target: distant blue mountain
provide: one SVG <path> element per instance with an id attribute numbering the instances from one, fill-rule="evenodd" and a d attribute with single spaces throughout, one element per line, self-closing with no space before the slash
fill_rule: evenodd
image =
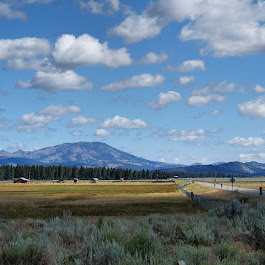
<path id="1" fill-rule="evenodd" d="M 202 173 L 211 172 L 222 173 L 241 174 L 255 176 L 265 176 L 265 164 L 259 163 L 254 161 L 250 162 L 243 163 L 239 162 L 235 161 L 237 162 L 220 163 L 207 165 L 194 165 L 182 167 L 178 167 L 174 168 L 173 170 L 178 171 L 191 172 L 204 172 Z M 168 171 L 172 171 L 172 170 L 172 169 L 168 169 Z"/>
<path id="2" fill-rule="evenodd" d="M 265 176 L 265 164 L 258 163 L 254 161 L 245 163 L 237 162 L 227 162 L 229 163 L 220 162 L 208 165 L 205 165 L 198 163 L 188 166 L 177 164 L 170 164 L 159 162 L 150 161 L 116 149 L 104 143 L 98 142 L 78 142 L 76 143 L 66 143 L 33 151 L 24 151 L 20 150 L 16 152 L 12 153 L 2 150 L 0 153 L 0 165 L 5 164 L 16 164 L 39 165 L 56 165 L 71 166 L 106 167 L 140 169 L 174 171 L 197 172 L 218 172 L 238 174 L 244 174 L 256 176 Z"/>
<path id="3" fill-rule="evenodd" d="M 214 163 L 210 164 L 212 165 L 219 165 L 227 163 L 225 162 L 216 162 Z"/>
<path id="4" fill-rule="evenodd" d="M 141 169 L 148 169 L 153 170 L 158 169 L 175 167 L 175 165 L 147 160 L 116 149 L 104 143 L 98 142 L 79 142 L 77 143 L 66 143 L 33 151 L 24 151 L 20 150 L 16 152 L 10 153 L 4 150 L 0 151 L 0 164 L 23 164 L 32 165 L 36 164 L 43 165 L 60 165 L 98 167 L 107 167 Z"/>

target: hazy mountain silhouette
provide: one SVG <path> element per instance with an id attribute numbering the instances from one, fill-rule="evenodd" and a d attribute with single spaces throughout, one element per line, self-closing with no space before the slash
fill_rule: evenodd
<path id="1" fill-rule="evenodd" d="M 66 143 L 33 151 L 24 151 L 20 150 L 14 153 L 10 153 L 4 150 L 0 151 L 0 164 L 5 164 L 10 163 L 14 164 L 18 163 L 31 165 L 35 164 L 50 165 L 70 165 L 96 167 L 102 166 L 107 167 L 141 169 L 157 169 L 173 167 L 171 164 L 156 162 L 144 159 L 138 157 L 114 148 L 104 143 L 98 142 L 79 142 L 77 143 Z"/>

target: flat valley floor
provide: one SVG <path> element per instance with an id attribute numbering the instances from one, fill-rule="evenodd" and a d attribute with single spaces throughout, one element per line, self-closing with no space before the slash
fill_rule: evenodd
<path id="1" fill-rule="evenodd" d="M 47 219 L 51 217 L 62 216 L 64 212 L 71 212 L 73 217 L 127 217 L 134 217 L 143 216 L 151 214 L 160 214 L 164 215 L 173 214 L 193 214 L 202 209 L 190 202 L 181 192 L 177 190 L 174 183 L 154 183 L 150 182 L 116 183 L 100 183 L 92 184 L 87 181 L 82 181 L 76 185 L 71 182 L 61 183 L 50 183 L 37 181 L 29 184 L 0 183 L 0 218 L 8 219 L 41 218 Z"/>

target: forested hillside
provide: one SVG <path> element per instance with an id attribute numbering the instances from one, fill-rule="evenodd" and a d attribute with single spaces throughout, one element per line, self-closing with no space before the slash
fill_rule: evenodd
<path id="1" fill-rule="evenodd" d="M 94 168 L 85 167 L 67 166 L 45 166 L 39 165 L 35 166 L 19 165 L 14 166 L 12 165 L 4 165 L 0 167 L 0 180 L 10 180 L 14 178 L 27 177 L 29 171 L 32 180 L 53 180 L 51 179 L 67 180 L 77 178 L 81 180 L 90 180 L 93 178 L 108 180 L 118 180 L 123 177 L 125 180 L 142 179 L 148 179 L 157 178 L 164 179 L 170 177 L 170 174 L 165 172 L 157 171 L 150 172 L 149 170 L 139 170 L 139 171 L 128 169 L 121 169 L 100 167 Z"/>
<path id="2" fill-rule="evenodd" d="M 77 178 L 81 180 L 90 180 L 94 178 L 102 179 L 107 180 L 118 180 L 122 177 L 124 180 L 157 179 L 164 179 L 169 178 L 174 176 L 178 176 L 181 178 L 205 178 L 244 177 L 249 177 L 248 175 L 240 174 L 228 174 L 217 172 L 195 172 L 173 171 L 169 171 L 157 170 L 153 171 L 145 170 L 137 170 L 116 168 L 94 167 L 96 168 L 89 167 L 79 166 L 81 167 L 73 166 L 51 166 L 35 165 L 31 166 L 25 165 L 4 165 L 0 167 L 0 180 L 11 180 L 14 178 L 24 177 L 28 177 L 28 172 L 30 172 L 31 178 L 33 180 L 51 180 L 55 179 L 62 180 L 67 180 Z"/>

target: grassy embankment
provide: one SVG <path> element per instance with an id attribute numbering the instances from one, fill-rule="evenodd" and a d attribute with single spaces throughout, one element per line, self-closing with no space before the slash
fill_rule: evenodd
<path id="1" fill-rule="evenodd" d="M 252 178 L 235 178 L 234 188 L 235 187 L 239 187 L 253 189 L 259 189 L 260 185 L 261 187 L 262 185 L 265 190 L 265 178 L 263 177 L 258 177 L 260 178 L 254 177 Z M 217 184 L 219 184 L 223 183 L 223 185 L 227 185 L 231 186 L 230 178 L 217 178 L 216 181 Z M 207 182 L 211 183 L 215 182 L 213 178 L 195 178 L 197 179 L 193 179 L 193 181 Z"/>
<path id="2" fill-rule="evenodd" d="M 36 182 L 29 185 L 25 184 L 0 183 L 0 218 L 48 218 L 56 216 L 62 216 L 64 211 L 70 211 L 74 217 L 109 216 L 126 216 L 130 217 L 137 216 L 143 216 L 156 213 L 163 214 L 169 214 L 182 213 L 191 214 L 197 211 L 199 208 L 188 200 L 180 191 L 178 191 L 173 183 L 117 183 L 113 184 L 109 183 L 91 184 L 87 182 L 82 182 L 78 184 L 67 183 L 63 184 L 56 184 Z"/>
<path id="3" fill-rule="evenodd" d="M 216 199 L 220 199 L 228 201 L 235 200 L 233 199 L 244 200 L 246 204 L 247 203 L 249 198 L 251 200 L 253 205 L 255 204 L 258 199 L 259 203 L 265 203 L 264 198 L 262 198 L 254 196 L 250 196 L 236 191 L 236 186 L 233 192 L 224 190 L 217 189 L 215 188 L 197 184 L 192 183 L 192 184 L 186 182 L 180 181 L 178 181 L 179 185 L 189 192 L 193 192 L 194 194 L 203 196 L 207 198 Z"/>

